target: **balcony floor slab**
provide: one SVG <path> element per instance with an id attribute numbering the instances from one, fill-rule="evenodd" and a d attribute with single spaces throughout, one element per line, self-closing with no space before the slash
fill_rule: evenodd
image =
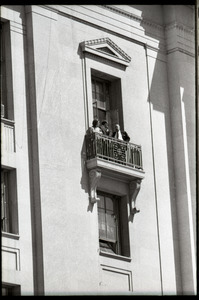
<path id="1" fill-rule="evenodd" d="M 87 169 L 90 170 L 94 169 L 98 169 L 102 171 L 103 176 L 113 177 L 123 181 L 125 182 L 129 182 L 136 179 L 141 179 L 141 181 L 144 177 L 145 172 L 141 169 L 137 169 L 130 166 L 114 162 L 97 157 L 87 160 Z"/>

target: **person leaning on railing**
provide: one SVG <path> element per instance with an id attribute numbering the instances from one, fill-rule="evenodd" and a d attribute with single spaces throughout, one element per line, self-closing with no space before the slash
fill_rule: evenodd
<path id="1" fill-rule="evenodd" d="M 109 136 L 110 136 L 110 131 L 108 126 L 108 122 L 105 120 L 104 119 L 101 123 L 100 129 L 101 128 L 103 134 Z"/>
<path id="2" fill-rule="evenodd" d="M 121 133 L 120 126 L 121 125 L 117 124 L 115 126 L 115 132 L 113 132 L 112 137 L 117 138 L 115 139 L 123 140 L 127 142 L 131 141 L 130 140 L 130 138 L 127 132 L 126 131 L 122 131 Z"/>
<path id="3" fill-rule="evenodd" d="M 128 148 L 127 144 L 118 142 L 120 143 L 114 143 L 114 155 L 117 160 L 118 160 L 118 163 L 122 163 L 120 161 L 127 163 L 128 161 L 128 156 L 129 156 L 128 152 Z M 125 130 L 121 132 L 119 123 L 118 125 L 117 123 L 115 126 L 115 132 L 113 132 L 112 137 L 118 140 L 128 142 L 130 141 L 130 138 Z"/>

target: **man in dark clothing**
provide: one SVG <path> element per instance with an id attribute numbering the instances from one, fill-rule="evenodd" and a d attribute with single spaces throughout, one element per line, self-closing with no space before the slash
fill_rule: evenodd
<path id="1" fill-rule="evenodd" d="M 122 131 L 121 133 L 119 124 L 116 124 L 115 127 L 116 131 L 114 133 L 113 131 L 112 137 L 122 140 L 127 141 L 125 142 L 129 142 L 130 140 L 130 138 L 126 131 Z"/>

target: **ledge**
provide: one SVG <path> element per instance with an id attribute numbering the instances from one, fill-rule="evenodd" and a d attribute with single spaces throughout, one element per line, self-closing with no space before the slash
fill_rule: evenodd
<path id="1" fill-rule="evenodd" d="M 15 125 L 15 121 L 10 119 L 7 119 L 3 117 L 1 117 L 1 122 L 8 125 L 14 126 Z"/>
<path id="2" fill-rule="evenodd" d="M 103 256 L 119 260 L 128 261 L 126 262 L 131 262 L 132 258 L 131 260 L 131 257 L 124 256 L 111 253 L 105 252 L 101 250 L 100 250 L 99 254 L 102 256 Z"/>
<path id="3" fill-rule="evenodd" d="M 20 238 L 21 237 L 17 234 L 10 233 L 6 232 L 3 231 L 2 233 L 2 237 L 4 237 L 12 239 L 19 240 Z"/>

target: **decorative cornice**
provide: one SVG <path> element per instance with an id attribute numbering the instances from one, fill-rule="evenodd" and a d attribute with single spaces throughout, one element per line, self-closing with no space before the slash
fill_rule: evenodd
<path id="1" fill-rule="evenodd" d="M 185 32 L 189 34 L 192 34 L 193 35 L 195 30 L 194 29 L 194 28 L 183 24 L 181 23 L 174 22 L 170 23 L 166 25 L 165 26 L 165 31 L 174 30 L 172 29 L 177 29 L 181 31 Z"/>
<path id="2" fill-rule="evenodd" d="M 109 10 L 117 13 L 121 15 L 125 15 L 124 16 L 134 20 L 135 21 L 140 22 L 144 19 L 143 18 L 136 15 L 128 12 L 120 8 L 116 7 L 112 5 L 99 5 L 102 6 L 102 7 L 107 9 Z"/>
<path id="3" fill-rule="evenodd" d="M 154 22 L 150 20 L 136 15 L 132 13 L 126 11 L 122 9 L 112 5 L 99 5 L 102 6 L 102 7 L 119 14 L 131 19 L 137 22 L 148 25 L 149 26 L 153 27 L 161 31 L 165 30 L 164 29 L 164 26 L 161 25 Z"/>
<path id="4" fill-rule="evenodd" d="M 149 19 L 138 16 L 132 13 L 126 11 L 122 9 L 112 5 L 99 5 L 102 7 L 109 10 L 124 16 L 133 20 L 137 22 L 142 23 L 143 26 L 144 24 L 148 26 L 153 27 L 159 30 L 159 31 L 168 30 L 175 28 L 182 30 L 188 33 L 194 34 L 194 28 L 191 27 L 178 22 L 173 22 L 167 25 L 161 25 Z"/>

